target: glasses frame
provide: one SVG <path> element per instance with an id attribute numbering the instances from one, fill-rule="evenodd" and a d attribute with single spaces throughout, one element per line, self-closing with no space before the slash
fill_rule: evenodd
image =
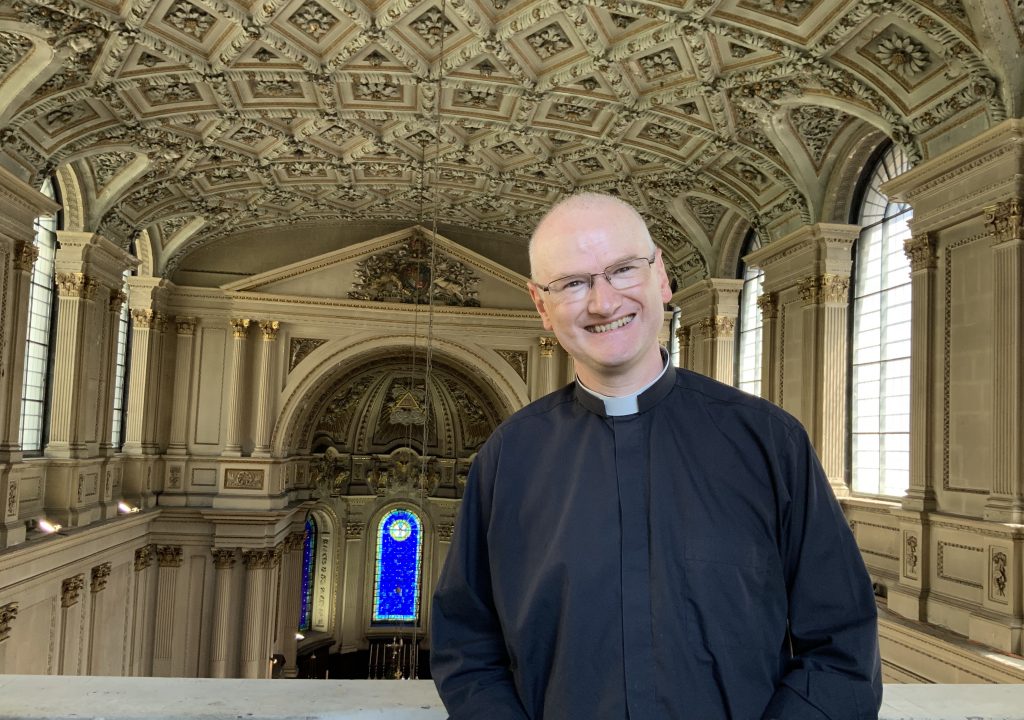
<path id="1" fill-rule="evenodd" d="M 559 277 L 544 285 L 533 283 L 536 288 L 543 291 L 548 294 L 550 298 L 561 299 L 562 293 L 556 292 L 552 293 L 550 286 L 563 280 L 570 278 L 580 278 L 589 277 L 589 281 L 586 292 L 589 293 L 593 288 L 597 277 L 603 276 L 610 286 L 618 290 L 621 288 L 615 288 L 608 274 L 610 270 L 622 265 L 635 261 L 642 260 L 647 262 L 649 267 L 653 265 L 657 258 L 657 250 L 649 257 L 639 256 L 625 259 L 612 264 L 606 267 L 603 271 L 596 273 L 575 273 Z M 635 284 L 620 289 L 622 290 L 629 289 L 642 283 Z"/>

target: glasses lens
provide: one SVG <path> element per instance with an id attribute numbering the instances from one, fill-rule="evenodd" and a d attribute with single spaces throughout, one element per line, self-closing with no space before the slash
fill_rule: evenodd
<path id="1" fill-rule="evenodd" d="M 646 258 L 636 258 L 608 267 L 605 272 L 611 285 L 617 289 L 626 289 L 634 286 L 642 282 L 648 273 L 650 265 Z"/>
<path id="2" fill-rule="evenodd" d="M 584 296 L 589 288 L 591 283 L 591 277 L 586 275 L 578 275 L 558 279 L 549 284 L 549 292 L 555 295 L 560 299 L 565 300 L 571 300 Z"/>

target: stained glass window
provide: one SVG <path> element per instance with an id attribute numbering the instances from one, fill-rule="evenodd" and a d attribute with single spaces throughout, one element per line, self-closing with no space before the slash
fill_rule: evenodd
<path id="1" fill-rule="evenodd" d="M 384 515 L 377 528 L 375 575 L 373 607 L 373 623 L 411 623 L 418 621 L 419 609 L 419 591 L 422 557 L 422 529 L 419 517 L 411 510 L 404 508 L 396 508 Z"/>
<path id="2" fill-rule="evenodd" d="M 308 630 L 311 626 L 316 547 L 318 530 L 315 519 L 310 515 L 306 520 L 302 563 L 301 600 L 299 630 Z"/>
<path id="3" fill-rule="evenodd" d="M 861 210 L 861 233 L 854 247 L 854 287 L 850 382 L 851 482 L 853 490 L 863 493 L 902 496 L 909 484 L 910 351 L 911 339 L 911 289 L 910 266 L 903 250 L 903 242 L 911 237 L 908 222 L 913 214 L 909 205 L 892 201 L 881 192 L 882 183 L 906 171 L 911 165 L 900 148 L 892 146 L 873 169 Z"/>

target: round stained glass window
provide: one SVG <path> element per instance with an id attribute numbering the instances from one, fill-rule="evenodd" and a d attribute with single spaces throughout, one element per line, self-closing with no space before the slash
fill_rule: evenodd
<path id="1" fill-rule="evenodd" d="M 392 539 L 398 542 L 406 540 L 412 534 L 412 526 L 406 519 L 397 519 L 391 523 L 389 530 L 389 534 Z"/>

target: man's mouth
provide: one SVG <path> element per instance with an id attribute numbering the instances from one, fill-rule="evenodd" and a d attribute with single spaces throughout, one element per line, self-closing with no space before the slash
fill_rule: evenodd
<path id="1" fill-rule="evenodd" d="M 624 326 L 632 322 L 636 314 L 632 314 L 606 324 L 598 325 L 594 325 L 586 327 L 587 331 L 594 334 L 598 334 L 608 332 Z"/>

